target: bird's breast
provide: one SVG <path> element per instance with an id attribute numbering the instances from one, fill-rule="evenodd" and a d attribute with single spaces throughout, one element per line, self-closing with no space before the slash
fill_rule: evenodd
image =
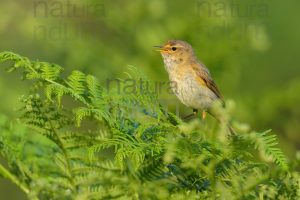
<path id="1" fill-rule="evenodd" d="M 176 87 L 172 87 L 173 91 L 180 101 L 187 106 L 193 108 L 202 110 L 206 110 L 208 108 L 212 105 L 213 101 L 217 99 L 216 95 L 210 90 L 207 86 L 199 84 L 199 83 L 196 79 L 194 73 L 187 71 L 182 71 L 184 72 L 169 73 L 169 77 L 171 82 L 175 82 L 176 83 Z"/>

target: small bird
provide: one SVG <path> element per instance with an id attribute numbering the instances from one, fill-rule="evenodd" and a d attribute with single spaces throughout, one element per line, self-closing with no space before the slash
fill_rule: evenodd
<path id="1" fill-rule="evenodd" d="M 219 101 L 223 102 L 221 94 L 210 74 L 209 70 L 207 69 L 205 65 L 198 60 L 193 49 L 191 45 L 184 41 L 178 40 L 171 40 L 163 45 L 159 46 L 155 46 L 161 54 L 163 58 L 165 68 L 168 73 L 170 81 L 173 83 L 176 83 L 176 87 L 172 87 L 173 91 L 178 98 L 182 103 L 188 107 L 192 108 L 195 115 L 197 114 L 198 110 L 202 110 L 202 118 L 204 119 L 206 116 L 206 111 L 210 111 L 209 110 L 215 101 Z"/>

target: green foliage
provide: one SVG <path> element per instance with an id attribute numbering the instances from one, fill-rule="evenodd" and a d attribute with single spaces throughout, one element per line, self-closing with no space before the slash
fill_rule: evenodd
<path id="1" fill-rule="evenodd" d="M 0 62 L 10 62 L 9 72 L 20 70 L 25 80 L 33 85 L 21 99 L 24 105 L 20 110 L 20 119 L 11 121 L 4 117 L 0 118 L 0 152 L 7 161 L 8 167 L 0 166 L 0 175 L 10 180 L 24 191 L 30 199 L 196 199 L 300 199 L 299 175 L 294 169 L 297 165 L 290 166 L 281 150 L 277 146 L 277 138 L 268 131 L 261 133 L 238 130 L 236 135 L 227 135 L 226 123 L 216 126 L 215 122 L 195 120 L 185 123 L 160 105 L 157 96 L 149 93 L 121 95 L 116 92 L 103 89 L 95 77 L 74 70 L 66 79 L 61 74 L 63 67 L 43 62 L 33 62 L 26 58 L 10 52 L 2 52 L 0 56 Z M 130 73 L 136 77 L 142 75 L 134 70 Z M 30 138 L 31 134 L 39 134 L 39 139 Z"/>

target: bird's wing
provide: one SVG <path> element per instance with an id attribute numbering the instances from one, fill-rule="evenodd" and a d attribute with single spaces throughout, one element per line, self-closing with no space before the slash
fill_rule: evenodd
<path id="1" fill-rule="evenodd" d="M 222 99 L 222 96 L 220 92 L 217 87 L 217 86 L 211 77 L 209 72 L 207 68 L 202 64 L 202 65 L 198 63 L 195 63 L 191 66 L 193 66 L 193 70 L 196 74 L 196 79 L 201 83 L 199 84 L 205 85 L 212 91 L 213 91 L 216 96 L 221 99 Z"/>

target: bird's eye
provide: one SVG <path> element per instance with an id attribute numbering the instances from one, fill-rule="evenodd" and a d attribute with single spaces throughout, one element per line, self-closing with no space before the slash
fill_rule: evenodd
<path id="1" fill-rule="evenodd" d="M 172 51 L 176 51 L 178 49 L 176 47 L 172 47 Z"/>

